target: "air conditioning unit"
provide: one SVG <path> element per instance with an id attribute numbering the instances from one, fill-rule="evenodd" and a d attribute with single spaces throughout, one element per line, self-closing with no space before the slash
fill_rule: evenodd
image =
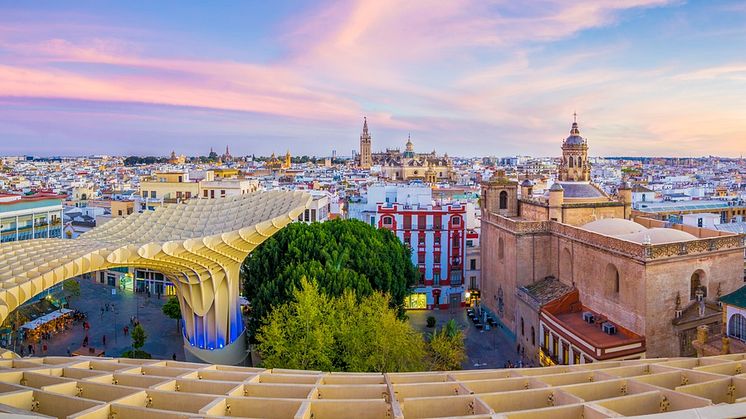
<path id="1" fill-rule="evenodd" d="M 602 324 L 602 331 L 608 335 L 612 335 L 616 334 L 616 328 L 614 324 L 610 322 L 606 322 Z"/>
<path id="2" fill-rule="evenodd" d="M 582 317 L 583 315 L 583 319 L 586 323 L 593 324 L 595 320 L 594 314 L 591 312 L 583 312 Z"/>

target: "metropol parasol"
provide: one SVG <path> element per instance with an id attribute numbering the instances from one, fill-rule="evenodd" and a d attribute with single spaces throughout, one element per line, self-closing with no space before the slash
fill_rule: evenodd
<path id="1" fill-rule="evenodd" d="M 246 256 L 266 239 L 298 217 L 312 198 L 303 192 L 270 191 L 210 200 L 195 199 L 183 204 L 169 204 L 154 210 L 114 219 L 83 234 L 78 239 L 37 239 L 0 244 L 0 323 L 21 304 L 50 287 L 66 279 L 94 271 L 124 266 L 145 268 L 160 271 L 175 285 L 184 321 L 184 347 L 188 359 L 227 364 L 240 364 L 246 357 L 246 342 L 239 302 L 239 269 Z"/>

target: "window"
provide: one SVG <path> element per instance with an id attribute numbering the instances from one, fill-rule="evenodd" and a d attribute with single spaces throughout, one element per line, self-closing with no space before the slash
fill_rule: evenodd
<path id="1" fill-rule="evenodd" d="M 571 156 L 569 159 L 569 166 L 570 168 L 574 167 L 574 158 Z"/>
<path id="2" fill-rule="evenodd" d="M 419 234 L 418 237 L 418 243 L 420 246 L 424 246 L 425 244 L 425 235 L 423 234 Z"/>
<path id="3" fill-rule="evenodd" d="M 580 364 L 580 354 L 579 352 L 574 350 L 573 353 L 573 364 Z"/>
<path id="4" fill-rule="evenodd" d="M 151 198 L 155 199 L 156 197 L 156 191 L 151 191 L 150 194 L 151 194 Z"/>
<path id="5" fill-rule="evenodd" d="M 476 259 L 470 259 L 470 270 L 476 270 Z"/>
<path id="6" fill-rule="evenodd" d="M 457 226 L 461 224 L 461 218 L 459 217 L 453 217 L 452 220 L 453 225 Z"/>
<path id="7" fill-rule="evenodd" d="M 147 198 L 148 196 L 148 191 L 142 191 L 142 196 L 143 198 Z"/>
<path id="8" fill-rule="evenodd" d="M 177 199 L 181 199 L 182 197 L 182 192 L 178 191 L 176 193 L 176 197 Z"/>
<path id="9" fill-rule="evenodd" d="M 203 192 L 203 196 L 204 198 L 208 198 L 208 190 L 205 189 Z"/>
<path id="10" fill-rule="evenodd" d="M 535 346 L 536 344 L 536 338 L 535 329 L 533 325 L 531 328 L 531 342 L 532 346 Z"/>
<path id="11" fill-rule="evenodd" d="M 605 272 L 606 282 L 606 288 L 608 291 L 610 296 L 618 296 L 620 292 L 620 274 L 616 266 L 612 264 L 608 264 L 606 268 L 606 274 Z"/>
<path id="12" fill-rule="evenodd" d="M 440 245 L 441 241 L 441 239 L 440 234 L 435 234 L 434 237 L 434 242 L 436 245 Z"/>
<path id="13" fill-rule="evenodd" d="M 474 243 L 472 239 L 466 241 L 466 246 L 469 247 L 474 247 Z"/>
<path id="14" fill-rule="evenodd" d="M 501 236 L 498 240 L 498 258 L 499 260 L 503 260 L 504 256 L 504 241 Z"/>
<path id="15" fill-rule="evenodd" d="M 187 191 L 186 193 L 185 191 L 185 199 L 190 199 L 191 197 L 191 192 Z"/>
<path id="16" fill-rule="evenodd" d="M 409 214 L 403 216 L 403 225 L 405 230 L 411 230 L 412 226 L 412 219 L 411 215 L 407 215 Z"/>
<path id="17" fill-rule="evenodd" d="M 215 197 L 215 190 L 210 190 L 210 198 L 214 199 Z"/>
<path id="18" fill-rule="evenodd" d="M 690 279 L 690 299 L 692 300 L 696 299 L 697 290 L 701 290 L 703 292 L 702 296 L 704 299 L 707 295 L 707 289 L 702 280 L 704 275 L 702 271 L 697 271 L 693 273 Z"/>
<path id="19" fill-rule="evenodd" d="M 221 190 L 220 195 L 221 193 L 221 197 L 225 197 L 226 196 L 226 192 L 225 190 Z"/>
<path id="20" fill-rule="evenodd" d="M 418 229 L 421 230 L 425 230 L 426 228 L 426 216 L 424 215 L 419 215 L 418 218 Z"/>
<path id="21" fill-rule="evenodd" d="M 433 277 L 434 285 L 440 285 L 440 273 L 438 272 L 434 273 L 433 272 Z M 423 277 L 424 277 L 424 272 L 423 275 L 422 273 Z"/>
<path id="22" fill-rule="evenodd" d="M 420 264 L 424 264 L 425 262 L 425 254 L 423 253 L 419 253 L 418 256 L 418 263 Z"/>
<path id="23" fill-rule="evenodd" d="M 451 271 L 450 278 L 450 282 L 451 286 L 460 286 L 462 283 L 462 272 L 457 270 L 453 270 L 455 271 Z"/>
<path id="24" fill-rule="evenodd" d="M 521 328 L 520 326 L 521 332 L 521 336 L 525 336 L 524 329 L 524 319 L 525 318 L 521 317 Z"/>
<path id="25" fill-rule="evenodd" d="M 383 225 L 390 226 L 393 222 L 393 221 L 392 217 L 388 216 L 384 216 L 386 217 L 383 217 Z"/>
<path id="26" fill-rule="evenodd" d="M 733 337 L 742 341 L 746 341 L 746 317 L 738 313 L 736 313 L 729 318 L 728 325 L 728 336 Z"/>
<path id="27" fill-rule="evenodd" d="M 499 209 L 507 209 L 508 205 L 508 193 L 505 191 L 501 191 L 499 195 Z"/>
<path id="28" fill-rule="evenodd" d="M 476 285 L 476 276 L 471 276 L 470 279 L 470 289 L 474 290 L 477 288 Z"/>

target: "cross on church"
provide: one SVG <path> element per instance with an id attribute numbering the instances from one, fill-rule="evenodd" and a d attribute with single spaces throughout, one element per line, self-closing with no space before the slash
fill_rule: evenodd
<path id="1" fill-rule="evenodd" d="M 576 120 L 577 114 L 575 111 L 573 114 L 574 119 L 574 123 L 578 122 Z"/>

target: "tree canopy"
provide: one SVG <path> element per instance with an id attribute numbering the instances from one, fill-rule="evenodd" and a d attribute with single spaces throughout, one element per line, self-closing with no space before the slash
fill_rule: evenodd
<path id="1" fill-rule="evenodd" d="M 168 317 L 177 320 L 177 329 L 178 327 L 179 321 L 181 318 L 181 312 L 178 298 L 173 296 L 162 306 L 162 312 Z"/>
<path id="2" fill-rule="evenodd" d="M 437 330 L 430 335 L 429 345 L 430 369 L 441 371 L 449 370 L 460 369 L 462 363 L 466 358 L 466 356 L 463 333 L 458 327 L 454 319 L 450 319 L 440 330 Z"/>
<path id="3" fill-rule="evenodd" d="M 388 296 L 378 292 L 359 298 L 350 290 L 345 291 L 341 297 L 331 297 L 323 293 L 315 282 L 300 278 L 301 286 L 293 291 L 293 300 L 275 308 L 260 328 L 257 336 L 258 346 L 264 367 L 271 368 L 307 369 L 329 371 L 384 372 L 422 370 L 425 366 L 426 352 L 424 338 L 405 321 L 398 318 L 397 312 L 389 307 Z"/>
<path id="4" fill-rule="evenodd" d="M 74 278 L 70 278 L 63 281 L 63 288 L 65 293 L 68 297 L 68 299 L 72 297 L 76 297 L 80 296 L 81 292 L 80 285 Z"/>
<path id="5" fill-rule="evenodd" d="M 393 233 L 387 230 L 378 229 L 357 220 L 334 220 L 322 223 L 293 223 L 271 237 L 255 250 L 245 261 L 241 270 L 245 292 L 251 304 L 251 330 L 256 331 L 264 318 L 271 312 L 273 306 L 278 306 L 291 300 L 294 291 L 299 285 L 303 277 L 316 281 L 321 291 L 330 296 L 341 296 L 349 289 L 357 297 L 369 296 L 376 290 L 390 295 L 390 304 L 402 313 L 404 299 L 415 282 L 418 274 L 410 259 L 410 252 Z"/>

